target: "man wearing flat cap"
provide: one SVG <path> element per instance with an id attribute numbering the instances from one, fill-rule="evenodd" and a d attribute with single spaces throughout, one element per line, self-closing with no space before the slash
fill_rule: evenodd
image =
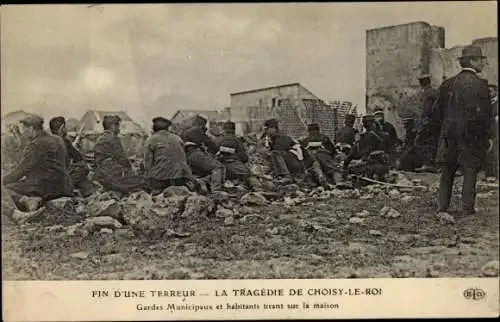
<path id="1" fill-rule="evenodd" d="M 203 177 L 206 182 L 210 184 L 210 191 L 213 192 L 222 190 L 225 179 L 225 168 L 223 164 L 216 160 L 215 155 L 219 150 L 216 143 L 207 135 L 207 120 L 201 116 L 196 115 L 192 126 L 186 130 L 181 135 L 182 140 L 183 138 L 187 158 L 187 162 L 194 174 Z"/>
<path id="2" fill-rule="evenodd" d="M 300 143 L 294 140 L 289 136 L 280 132 L 278 121 L 275 119 L 269 119 L 264 122 L 264 137 L 268 138 L 269 144 L 269 148 L 271 152 L 270 158 L 272 171 L 279 182 L 284 184 L 303 179 L 304 171 L 304 167 L 302 151 Z"/>
<path id="3" fill-rule="evenodd" d="M 169 186 L 185 186 L 193 190 L 195 181 L 190 168 L 187 163 L 186 154 L 184 148 L 184 143 L 179 136 L 169 131 L 171 125 L 171 121 L 162 117 L 157 117 L 152 120 L 152 126 L 153 134 L 145 141 L 144 148 L 145 177 L 149 188 L 153 193 L 162 191 Z"/>
<path id="4" fill-rule="evenodd" d="M 343 164 L 344 172 L 344 178 L 348 172 L 349 173 L 366 176 L 378 179 L 383 179 L 390 169 L 391 161 L 387 152 L 387 143 L 389 139 L 388 134 L 376 130 L 375 117 L 372 115 L 366 115 L 362 117 L 363 131 L 357 138 L 355 143 L 349 154 Z M 357 160 L 351 167 L 350 165 L 353 160 Z"/>
<path id="5" fill-rule="evenodd" d="M 89 173 L 89 169 L 81 153 L 75 148 L 73 144 L 67 136 L 66 121 L 64 117 L 60 116 L 51 119 L 49 122 L 50 129 L 53 135 L 57 135 L 63 139 L 68 155 L 68 171 L 72 180 L 74 187 L 80 192 L 83 197 L 87 197 L 94 193 L 97 189 L 87 177 Z"/>
<path id="6" fill-rule="evenodd" d="M 96 170 L 95 169 L 96 180 L 107 190 L 115 191 L 123 194 L 127 194 L 143 190 L 145 186 L 143 178 L 134 174 L 132 168 L 131 164 L 127 157 L 120 139 L 118 135 L 120 131 L 120 126 L 121 120 L 119 116 L 113 115 L 105 115 L 102 122 L 104 133 L 97 141 L 94 147 L 95 160 Z"/>
<path id="7" fill-rule="evenodd" d="M 493 144 L 492 121 L 492 106 L 490 102 L 487 81 L 476 75 L 483 70 L 485 57 L 480 47 L 474 46 L 467 46 L 462 49 L 462 54 L 459 58 L 459 62 L 462 69 L 457 75 L 443 82 L 439 89 L 439 96 L 437 104 L 439 118 L 440 130 L 436 160 L 441 169 L 441 173 L 439 193 L 439 213 L 441 218 L 449 209 L 454 179 L 458 168 L 461 167 L 464 178 L 462 190 L 462 210 L 464 215 L 471 215 L 475 213 L 475 194 L 478 169 L 484 164 L 487 152 L 491 150 Z"/>
<path id="8" fill-rule="evenodd" d="M 329 137 L 321 133 L 319 125 L 316 123 L 308 124 L 308 136 L 301 141 L 301 145 L 305 153 L 304 163 L 306 167 L 313 175 L 315 180 L 319 185 L 334 184 L 336 183 L 335 177 L 336 169 L 335 163 L 336 149 Z"/>
<path id="9" fill-rule="evenodd" d="M 223 163 L 226 168 L 227 179 L 232 180 L 239 180 L 253 190 L 261 190 L 261 186 L 259 180 L 254 176 L 252 174 L 247 164 L 248 160 L 248 156 L 246 152 L 242 140 L 238 138 L 235 134 L 236 127 L 234 122 L 228 121 L 223 124 L 224 135 L 218 140 L 219 149 L 217 154 L 219 161 Z"/>
<path id="10" fill-rule="evenodd" d="M 20 121 L 22 134 L 26 140 L 27 144 L 24 150 L 22 159 L 17 166 L 3 177 L 3 184 L 5 189 L 16 205 L 22 208 L 23 206 L 31 209 L 21 209 L 27 211 L 32 211 L 37 209 L 39 205 L 53 199 L 73 196 L 72 185 L 71 179 L 67 171 L 67 152 L 63 140 L 59 137 L 51 135 L 43 130 L 44 119 L 35 115 L 30 115 Z M 23 204 L 24 197 L 34 197 L 37 201 L 35 205 L 31 205 Z"/>

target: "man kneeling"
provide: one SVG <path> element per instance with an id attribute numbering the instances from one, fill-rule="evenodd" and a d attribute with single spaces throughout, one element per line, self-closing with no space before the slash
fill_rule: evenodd
<path id="1" fill-rule="evenodd" d="M 321 134 L 320 129 L 318 124 L 313 123 L 308 126 L 309 135 L 301 142 L 303 148 L 306 152 L 305 159 L 305 165 L 313 175 L 318 184 L 325 185 L 328 183 L 335 184 L 335 160 L 336 150 L 330 139 L 325 135 Z"/>
<path id="2" fill-rule="evenodd" d="M 252 190 L 260 190 L 260 182 L 256 177 L 252 175 L 250 170 L 246 163 L 248 162 L 248 156 L 242 142 L 235 136 L 235 123 L 230 121 L 223 124 L 224 135 L 222 137 L 219 141 L 218 159 L 223 163 L 226 168 L 226 175 L 228 180 L 238 180 L 248 185 Z"/>

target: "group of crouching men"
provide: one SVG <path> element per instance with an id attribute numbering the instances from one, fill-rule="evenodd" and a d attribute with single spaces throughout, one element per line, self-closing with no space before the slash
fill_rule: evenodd
<path id="1" fill-rule="evenodd" d="M 27 142 L 22 159 L 10 172 L 3 176 L 2 189 L 2 214 L 20 224 L 40 217 L 48 201 L 63 197 L 89 197 L 98 190 L 96 182 L 108 191 L 116 191 L 124 195 L 143 190 L 156 194 L 171 186 L 184 186 L 205 195 L 222 190 L 225 180 L 237 181 L 254 191 L 262 190 L 261 180 L 263 176 L 252 173 L 248 164 L 249 159 L 244 141 L 235 134 L 235 123 L 229 121 L 223 124 L 224 135 L 216 138 L 207 133 L 207 120 L 200 116 L 196 116 L 191 127 L 183 131 L 180 136 L 170 131 L 172 123 L 167 118 L 157 117 L 152 120 L 152 134 L 144 143 L 144 157 L 141 176 L 134 170 L 119 137 L 121 119 L 117 116 L 105 116 L 102 123 L 104 132 L 94 145 L 94 160 L 91 167 L 69 138 L 67 134 L 65 119 L 61 117 L 52 118 L 49 123 L 51 134 L 43 129 L 44 119 L 31 114 L 20 122 L 23 139 Z M 308 136 L 297 141 L 280 131 L 276 118 L 265 121 L 263 134 L 261 138 L 270 162 L 275 181 L 280 184 L 296 182 L 320 185 L 335 185 L 339 163 L 337 157 L 344 154 L 343 175 L 352 172 L 382 179 L 389 170 L 397 137 L 393 126 L 386 122 L 388 130 L 376 125 L 374 115 L 363 116 L 364 133 L 358 133 L 354 128 L 354 115 L 347 115 L 344 127 L 337 134 L 336 147 L 326 135 L 322 134 L 317 124 L 308 124 Z M 89 178 L 90 168 L 94 174 Z"/>

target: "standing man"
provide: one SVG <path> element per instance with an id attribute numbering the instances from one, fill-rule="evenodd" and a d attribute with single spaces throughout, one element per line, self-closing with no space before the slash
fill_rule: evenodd
<path id="1" fill-rule="evenodd" d="M 252 190 L 261 190 L 260 182 L 256 177 L 252 175 L 250 169 L 246 163 L 248 162 L 248 157 L 242 140 L 235 136 L 235 122 L 228 121 L 223 124 L 224 135 L 219 139 L 219 150 L 217 154 L 219 161 L 223 163 L 226 168 L 227 178 L 231 180 L 238 180 L 248 185 Z"/>
<path id="2" fill-rule="evenodd" d="M 66 149 L 63 140 L 59 137 L 48 134 L 43 128 L 44 121 L 41 117 L 34 115 L 30 115 L 21 121 L 21 132 L 27 143 L 21 160 L 16 167 L 4 176 L 2 182 L 7 193 L 11 197 L 15 204 L 21 207 L 25 206 L 27 211 L 35 211 L 42 203 L 62 197 L 72 197 L 73 195 L 71 179 L 67 171 L 67 162 L 68 158 Z"/>
<path id="3" fill-rule="evenodd" d="M 119 137 L 121 120 L 119 116 L 113 115 L 105 115 L 102 122 L 104 131 L 103 135 L 98 139 L 94 148 L 96 169 L 96 180 L 103 185 L 105 189 L 127 194 L 139 191 L 144 188 L 143 178 L 134 174 L 132 168 L 131 164 L 127 157 Z"/>
<path id="4" fill-rule="evenodd" d="M 336 169 L 335 162 L 336 149 L 328 136 L 324 135 L 320 132 L 319 124 L 314 123 L 308 125 L 308 136 L 301 142 L 304 150 L 306 151 L 305 160 L 306 167 L 310 169 L 319 185 L 326 185 L 327 183 L 334 184 L 336 183 L 335 176 Z"/>
<path id="5" fill-rule="evenodd" d="M 68 156 L 68 171 L 74 186 L 81 194 L 84 198 L 89 196 L 94 193 L 97 189 L 87 177 L 89 173 L 89 169 L 82 155 L 73 145 L 73 144 L 67 136 L 66 122 L 64 117 L 61 116 L 50 119 L 49 126 L 52 133 L 53 134 L 62 138 L 65 144 Z"/>
<path id="6" fill-rule="evenodd" d="M 275 119 L 267 119 L 264 124 L 264 136 L 268 139 L 269 147 L 271 151 L 271 164 L 273 171 L 279 182 L 284 184 L 293 182 L 295 178 L 303 177 L 304 171 L 303 157 L 299 142 L 294 141 L 290 136 L 284 134 L 279 131 L 278 121 Z"/>
<path id="7" fill-rule="evenodd" d="M 493 146 L 492 150 L 488 154 L 487 163 L 486 167 L 485 172 L 486 179 L 491 178 L 498 181 L 498 165 L 499 167 L 498 154 L 499 147 L 498 140 L 498 89 L 496 85 L 491 84 L 487 87 L 489 87 L 490 101 L 492 105 L 492 110 L 493 114 L 494 122 L 492 122 L 493 127 L 492 131 L 493 135 Z"/>
<path id="8" fill-rule="evenodd" d="M 146 140 L 144 156 L 146 182 L 150 191 L 159 192 L 170 186 L 185 186 L 192 190 L 195 188 L 193 175 L 187 163 L 184 147 L 184 143 L 180 137 L 170 132 L 171 121 L 162 117 L 157 117 L 152 120 L 153 126 L 152 125 L 153 134 Z"/>
<path id="9" fill-rule="evenodd" d="M 194 174 L 202 176 L 206 178 L 205 180 L 210 182 L 210 190 L 213 192 L 222 190 L 225 179 L 225 168 L 223 164 L 216 160 L 215 155 L 219 150 L 216 144 L 207 134 L 207 120 L 199 115 L 196 115 L 192 127 L 183 132 L 181 136 L 184 142 L 188 165 L 190 166 Z"/>
<path id="10" fill-rule="evenodd" d="M 422 90 L 421 95 L 421 118 L 419 124 L 419 131 L 415 142 L 417 154 L 421 160 L 422 166 L 415 170 L 418 172 L 429 172 L 433 173 L 437 172 L 435 161 L 435 158 L 440 130 L 439 116 L 436 113 L 435 103 L 439 96 L 439 92 L 431 86 L 431 74 L 426 74 L 419 77 L 419 82 Z"/>
<path id="11" fill-rule="evenodd" d="M 482 71 L 485 58 L 480 47 L 474 46 L 465 46 L 463 50 L 459 62 L 462 69 L 457 75 L 443 82 L 439 90 L 438 106 L 441 128 L 436 160 L 441 169 L 439 196 L 439 214 L 448 212 L 456 170 L 461 166 L 464 178 L 462 190 L 462 209 L 464 214 L 471 215 L 475 213 L 475 203 L 477 172 L 484 163 L 487 153 L 492 147 L 492 108 L 489 99 L 488 85 L 486 80 L 480 78 L 477 74 Z"/>

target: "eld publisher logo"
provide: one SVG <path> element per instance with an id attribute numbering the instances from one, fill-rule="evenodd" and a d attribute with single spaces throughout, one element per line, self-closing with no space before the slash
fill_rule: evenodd
<path id="1" fill-rule="evenodd" d="M 481 289 L 477 288 L 468 288 L 470 289 L 466 289 L 463 293 L 464 297 L 469 300 L 480 300 L 484 298 L 486 296 L 486 292 Z"/>

